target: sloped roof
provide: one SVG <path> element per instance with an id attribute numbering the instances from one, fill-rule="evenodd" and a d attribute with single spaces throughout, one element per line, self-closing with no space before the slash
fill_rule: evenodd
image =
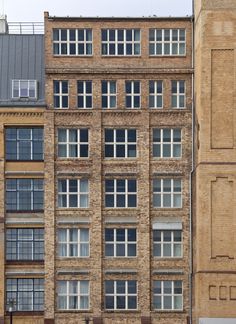
<path id="1" fill-rule="evenodd" d="M 0 106 L 25 106 L 40 105 L 44 105 L 45 101 L 45 95 L 44 86 L 45 82 L 44 71 L 44 35 L 22 35 L 0 34 Z M 33 101 L 28 99 L 12 100 L 12 79 L 27 80 L 38 80 L 38 99 Z"/>

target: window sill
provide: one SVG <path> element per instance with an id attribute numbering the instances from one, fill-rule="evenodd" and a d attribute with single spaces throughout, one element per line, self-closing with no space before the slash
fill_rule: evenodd
<path id="1" fill-rule="evenodd" d="M 13 311 L 13 316 L 44 316 L 44 311 Z M 9 317 L 10 314 L 7 310 L 6 315 L 8 315 Z"/>
<path id="2" fill-rule="evenodd" d="M 6 260 L 6 264 L 9 265 L 32 265 L 30 264 L 35 265 L 44 265 L 44 260 Z"/>

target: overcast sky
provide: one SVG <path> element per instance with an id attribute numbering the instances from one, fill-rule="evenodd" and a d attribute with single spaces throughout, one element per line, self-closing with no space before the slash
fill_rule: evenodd
<path id="1" fill-rule="evenodd" d="M 9 22 L 17 22 L 26 21 L 30 22 L 43 21 L 43 11 L 49 11 L 50 16 L 81 16 L 142 16 L 150 16 L 154 15 L 161 16 L 184 16 L 192 14 L 192 0 L 0 0 L 0 14 L 6 14 Z"/>

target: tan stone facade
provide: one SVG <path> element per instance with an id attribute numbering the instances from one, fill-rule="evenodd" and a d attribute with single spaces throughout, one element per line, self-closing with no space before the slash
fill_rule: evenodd
<path id="1" fill-rule="evenodd" d="M 9 317 L 5 310 L 6 289 L 4 285 L 6 279 L 12 277 L 12 272 L 34 270 L 36 274 L 34 278 L 44 277 L 44 312 L 14 312 L 14 323 L 83 324 L 86 318 L 92 323 L 119 324 L 124 322 L 128 324 L 164 323 L 173 324 L 189 323 L 190 315 L 190 262 L 191 258 L 190 245 L 190 174 L 192 167 L 192 84 L 193 77 L 192 60 L 192 18 L 186 18 L 126 18 L 122 19 L 110 18 L 67 18 L 51 17 L 45 13 L 45 70 L 46 74 L 45 87 L 47 108 L 39 111 L 32 107 L 32 114 L 25 116 L 24 109 L 18 115 L 10 110 L 5 119 L 1 119 L 2 130 L 0 139 L 2 156 L 1 208 L 4 212 L 4 179 L 11 174 L 15 177 L 25 172 L 38 178 L 44 177 L 44 209 L 43 218 L 45 249 L 44 263 L 28 262 L 15 263 L 6 261 L 0 265 L 1 284 L 0 295 L 0 323 L 8 323 Z M 4 128 L 8 125 L 21 125 L 21 123 L 34 126 L 44 125 L 44 162 L 13 163 L 4 161 Z M 113 56 L 107 57 L 101 55 L 101 29 L 133 29 L 141 29 L 141 54 L 137 56 Z M 91 57 L 85 56 L 53 55 L 53 29 L 93 29 L 93 53 Z M 149 29 L 183 29 L 186 33 L 186 55 L 149 56 Z M 89 129 L 89 158 L 58 158 L 58 129 Z M 136 158 L 105 158 L 105 129 L 136 129 Z M 136 229 L 136 246 L 137 252 L 134 257 L 105 257 L 105 229 Z M 59 180 L 88 179 L 89 187 L 89 201 L 88 208 L 63 208 L 58 205 Z M 89 257 L 59 257 L 59 237 L 58 233 L 60 229 L 89 229 Z M 136 207 L 118 208 L 109 208 L 105 206 L 106 190 L 106 180 L 123 180 L 136 180 Z M 65 310 L 59 308 L 59 282 L 89 281 L 89 310 L 69 309 Z M 136 302 L 135 309 L 107 309 L 105 285 L 107 281 L 117 281 L 136 282 Z M 153 129 L 181 129 L 181 156 L 177 158 L 161 158 L 153 157 Z M 182 236 L 180 257 L 153 257 L 153 229 L 161 229 L 172 233 L 178 229 Z M 171 179 L 172 187 L 163 189 L 168 191 L 172 207 L 153 207 L 154 180 Z M 77 109 L 77 81 L 92 81 L 93 109 Z M 172 287 L 167 293 L 172 309 L 158 310 L 154 305 L 154 281 L 171 283 Z M 116 81 L 117 91 L 117 107 L 113 109 L 104 109 L 101 104 L 102 100 L 101 84 L 103 80 Z M 141 101 L 139 109 L 126 109 L 125 90 L 126 81 L 140 81 Z M 69 100 L 68 109 L 55 109 L 54 100 L 54 82 L 58 81 L 68 81 L 69 89 Z M 161 80 L 163 85 L 163 108 L 149 109 L 149 81 Z M 183 108 L 171 108 L 172 81 L 185 81 L 185 103 Z M 0 239 L 4 242 L 4 229 L 18 227 L 16 214 L 2 212 L 3 218 Z M 23 215 L 31 219 L 42 218 L 42 214 Z M 176 182 L 181 184 L 180 195 L 173 187 Z M 176 294 L 180 296 L 182 306 L 176 306 Z M 180 293 L 174 286 L 175 282 L 181 283 Z M 182 202 L 176 207 L 174 201 L 176 196 Z M 1 245 L 0 255 L 4 259 L 4 245 Z M 12 217 L 11 225 L 6 221 Z"/>
<path id="2" fill-rule="evenodd" d="M 194 185 L 195 190 L 194 201 L 194 233 L 193 237 L 194 251 L 194 295 L 193 323 L 199 323 L 200 318 L 221 318 L 218 323 L 229 323 L 223 320 L 232 318 L 232 323 L 236 321 L 235 298 L 236 277 L 235 272 L 235 132 L 235 51 L 236 34 L 235 30 L 236 8 L 235 1 L 223 0 L 221 1 L 195 1 L 195 84 L 196 106 L 195 166 Z"/>

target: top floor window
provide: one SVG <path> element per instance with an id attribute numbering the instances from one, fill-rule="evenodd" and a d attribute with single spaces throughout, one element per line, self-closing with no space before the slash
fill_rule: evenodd
<path id="1" fill-rule="evenodd" d="M 149 32 L 149 54 L 152 55 L 185 55 L 186 49 L 186 34 L 185 29 L 150 29 Z"/>
<path id="2" fill-rule="evenodd" d="M 140 47 L 140 29 L 103 29 L 102 32 L 102 55 L 119 56 L 119 55 L 123 56 L 128 55 L 140 55 L 141 52 Z"/>
<path id="3" fill-rule="evenodd" d="M 37 99 L 37 81 L 35 80 L 12 80 L 12 97 L 13 99 L 26 98 L 33 99 Z"/>
<path id="4" fill-rule="evenodd" d="M 92 29 L 54 29 L 53 32 L 53 54 L 56 55 L 92 55 Z"/>
<path id="5" fill-rule="evenodd" d="M 27 161 L 32 160 L 43 160 L 43 128 L 35 127 L 37 128 L 7 128 L 5 134 L 6 142 L 6 160 L 23 160 Z"/>

